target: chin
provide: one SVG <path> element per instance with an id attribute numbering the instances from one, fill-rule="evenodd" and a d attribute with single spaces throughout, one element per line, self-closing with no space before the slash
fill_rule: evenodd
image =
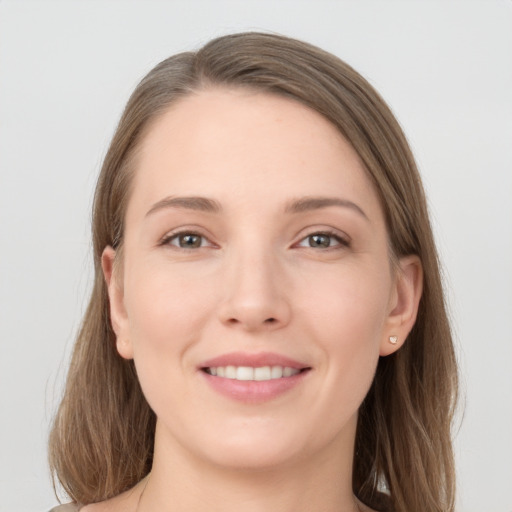
<path id="1" fill-rule="evenodd" d="M 263 443 L 253 442 L 249 445 L 230 445 L 221 451 L 215 450 L 215 452 L 210 454 L 210 460 L 216 465 L 223 468 L 249 472 L 254 471 L 262 471 L 284 466 L 291 464 L 298 459 L 301 454 L 299 449 L 295 450 L 289 446 L 278 445 L 278 443 Z"/>
<path id="2" fill-rule="evenodd" d="M 191 438 L 181 441 L 182 445 L 187 444 L 190 451 L 194 452 L 197 457 L 220 468 L 253 471 L 264 470 L 278 467 L 292 463 L 304 454 L 306 443 L 304 437 L 301 433 L 285 428 L 281 424 L 275 425 L 252 425 L 248 422 L 237 428 L 212 428 L 205 432 L 195 432 L 195 440 Z"/>

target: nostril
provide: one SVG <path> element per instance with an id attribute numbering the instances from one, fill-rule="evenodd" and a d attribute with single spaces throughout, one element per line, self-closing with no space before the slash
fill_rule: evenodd
<path id="1" fill-rule="evenodd" d="M 263 315 L 258 314 L 258 312 L 247 311 L 243 311 L 238 315 L 227 316 L 227 317 L 221 319 L 223 324 L 232 328 L 241 328 L 250 331 L 255 331 L 262 328 L 264 331 L 276 329 L 287 324 L 283 322 L 280 316 L 267 317 Z"/>

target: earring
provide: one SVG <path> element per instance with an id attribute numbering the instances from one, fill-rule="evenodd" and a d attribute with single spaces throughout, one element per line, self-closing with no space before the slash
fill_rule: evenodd
<path id="1" fill-rule="evenodd" d="M 398 340 L 398 336 L 394 335 L 390 336 L 389 337 L 389 342 L 394 345 L 397 344 Z"/>

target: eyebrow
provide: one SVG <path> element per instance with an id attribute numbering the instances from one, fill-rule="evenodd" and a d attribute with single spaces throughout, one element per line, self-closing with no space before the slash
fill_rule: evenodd
<path id="1" fill-rule="evenodd" d="M 285 208 L 285 213 L 299 213 L 326 208 L 333 206 L 348 208 L 359 214 L 367 220 L 370 220 L 362 208 L 352 201 L 336 197 L 326 197 L 320 196 L 318 197 L 306 197 L 294 200 L 288 203 Z"/>
<path id="2" fill-rule="evenodd" d="M 354 211 L 367 220 L 369 219 L 364 210 L 352 201 L 340 198 L 319 196 L 320 197 L 305 197 L 293 200 L 287 203 L 285 207 L 284 212 L 288 214 L 301 213 L 309 211 L 317 210 L 334 206 L 348 208 Z M 146 213 L 146 217 L 160 210 L 170 208 L 180 208 L 211 213 L 218 213 L 222 211 L 221 205 L 216 201 L 210 198 L 194 196 L 186 197 L 177 197 L 169 196 L 155 203 Z"/>
<path id="3" fill-rule="evenodd" d="M 174 197 L 170 196 L 159 201 L 152 206 L 146 214 L 146 217 L 160 210 L 168 208 L 181 208 L 212 213 L 219 213 L 222 209 L 220 205 L 217 201 L 203 197 Z"/>

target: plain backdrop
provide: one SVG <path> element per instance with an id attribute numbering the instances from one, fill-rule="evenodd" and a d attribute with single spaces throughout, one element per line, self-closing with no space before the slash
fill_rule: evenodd
<path id="1" fill-rule="evenodd" d="M 46 464 L 47 430 L 60 396 L 70 350 L 85 306 L 91 278 L 90 209 L 94 184 L 108 143 L 127 97 L 140 78 L 163 58 L 180 51 L 194 49 L 216 35 L 243 30 L 274 31 L 306 40 L 340 56 L 364 75 L 386 98 L 403 126 L 417 158 L 426 187 L 443 264 L 461 368 L 464 414 L 456 438 L 460 512 L 512 512 L 512 178 L 512 1 L 252 1 L 13 1 L 0 1 L 0 506 L 0 512 L 47 511 L 55 502 Z"/>

